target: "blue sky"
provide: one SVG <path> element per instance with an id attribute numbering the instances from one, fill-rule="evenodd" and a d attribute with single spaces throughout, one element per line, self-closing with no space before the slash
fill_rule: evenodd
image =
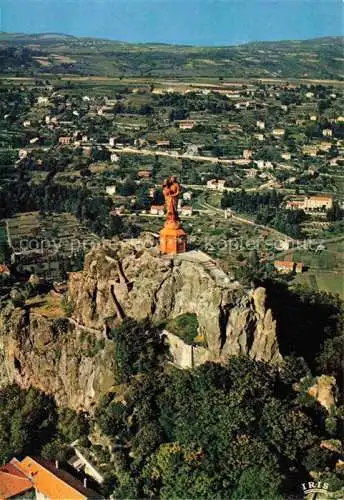
<path id="1" fill-rule="evenodd" d="M 67 33 L 79 36 L 90 36 L 136 42 L 159 42 L 202 45 L 228 45 L 258 40 L 302 39 L 343 34 L 343 10 L 344 4 L 342 0 L 0 0 L 0 30 L 10 32 L 24 32 L 28 33 L 49 32 Z"/>

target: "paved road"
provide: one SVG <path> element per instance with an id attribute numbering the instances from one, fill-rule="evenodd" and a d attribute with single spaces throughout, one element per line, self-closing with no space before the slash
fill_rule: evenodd
<path id="1" fill-rule="evenodd" d="M 180 159 L 187 159 L 195 161 L 200 161 L 209 162 L 215 164 L 221 163 L 227 165 L 248 165 L 250 162 L 250 160 L 240 159 L 224 159 L 216 157 L 211 157 L 198 155 L 182 154 L 176 152 L 155 150 L 147 149 L 140 149 L 132 147 L 115 148 L 110 148 L 110 152 L 118 153 L 137 154 L 145 156 L 159 156 L 175 158 Z"/>
<path id="2" fill-rule="evenodd" d="M 242 223 L 257 227 L 264 230 L 269 232 L 279 237 L 292 243 L 296 243 L 298 241 L 291 237 L 274 229 L 270 227 L 255 223 L 255 222 L 236 215 L 232 211 L 232 213 L 228 220 L 233 220 Z M 206 202 L 204 202 L 200 205 L 207 209 L 208 209 L 209 213 L 213 213 L 215 215 L 222 215 L 225 219 L 225 210 L 215 207 L 211 205 Z"/>
<path id="3" fill-rule="evenodd" d="M 223 187 L 220 191 L 207 187 L 207 185 L 202 185 L 186 184 L 182 183 L 182 187 L 188 189 L 198 190 L 210 192 L 212 191 L 215 192 L 238 192 L 242 190 L 241 186 L 237 188 L 227 187 Z M 276 188 L 275 181 L 269 179 L 269 181 L 259 186 L 245 189 L 245 192 L 252 192 L 259 191 L 265 189 L 279 189 L 279 191 L 291 191 L 288 189 Z"/>

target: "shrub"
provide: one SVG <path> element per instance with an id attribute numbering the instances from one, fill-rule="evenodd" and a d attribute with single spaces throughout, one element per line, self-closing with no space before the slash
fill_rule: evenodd
<path id="1" fill-rule="evenodd" d="M 166 330 L 176 335 L 182 339 L 185 343 L 189 344 L 193 344 L 197 335 L 198 327 L 198 322 L 197 315 L 193 313 L 185 313 L 174 318 L 168 322 L 166 326 Z"/>

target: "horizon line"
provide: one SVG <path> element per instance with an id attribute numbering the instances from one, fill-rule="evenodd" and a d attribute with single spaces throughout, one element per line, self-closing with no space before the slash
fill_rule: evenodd
<path id="1" fill-rule="evenodd" d="M 332 35 L 325 35 L 317 37 L 305 38 L 297 38 L 255 40 L 238 41 L 222 45 L 207 45 L 187 43 L 175 43 L 159 41 L 139 41 L 141 42 L 123 40 L 105 37 L 104 38 L 90 35 L 85 35 L 79 36 L 71 33 L 50 31 L 44 32 L 31 32 L 19 31 L 21 32 L 4 31 L 0 30 L 0 35 L 19 36 L 30 36 L 35 37 L 46 36 L 66 37 L 83 40 L 89 39 L 131 45 L 162 45 L 178 47 L 202 48 L 217 48 L 236 47 L 244 45 L 260 43 L 264 44 L 265 43 L 302 42 L 330 39 L 344 39 L 344 34 Z"/>

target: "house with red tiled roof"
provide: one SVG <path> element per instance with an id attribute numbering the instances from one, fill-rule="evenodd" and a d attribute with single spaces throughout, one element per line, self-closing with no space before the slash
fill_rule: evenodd
<path id="1" fill-rule="evenodd" d="M 179 127 L 182 131 L 183 130 L 193 129 L 195 124 L 194 121 L 190 120 L 180 120 L 179 123 Z"/>
<path id="2" fill-rule="evenodd" d="M 140 178 L 148 178 L 152 177 L 152 175 L 151 171 L 146 170 L 142 170 L 138 172 L 137 175 Z"/>
<path id="3" fill-rule="evenodd" d="M 0 468 L 0 500 L 6 500 L 16 498 L 20 496 L 26 496 L 33 492 L 34 488 L 32 482 L 27 477 L 20 469 L 16 467 L 17 460 L 14 458 L 8 463 L 1 467 Z"/>
<path id="4" fill-rule="evenodd" d="M 10 271 L 8 267 L 6 265 L 2 264 L 0 264 L 0 276 L 8 276 L 10 275 Z"/>
<path id="5" fill-rule="evenodd" d="M 286 209 L 295 210 L 303 210 L 304 206 L 304 201 L 302 200 L 288 200 L 286 203 Z"/>
<path id="6" fill-rule="evenodd" d="M 302 273 L 304 269 L 304 264 L 302 263 L 297 263 L 293 261 L 274 261 L 274 266 L 277 271 L 282 274 L 287 274 L 295 271 L 297 273 Z"/>
<path id="7" fill-rule="evenodd" d="M 4 500 L 21 497 L 26 498 L 30 492 L 30 499 L 33 493 L 36 498 L 41 498 L 55 500 L 85 500 L 89 499 L 100 498 L 99 494 L 88 488 L 77 479 L 67 472 L 54 465 L 48 461 L 27 456 L 21 462 L 15 458 L 0 469 L 0 500 Z"/>
<path id="8" fill-rule="evenodd" d="M 286 204 L 286 209 L 298 209 L 303 210 L 307 213 L 312 213 L 312 211 L 320 211 L 325 212 L 333 207 L 333 197 L 324 195 L 319 195 L 315 196 L 306 196 L 301 200 L 288 200 Z"/>
<path id="9" fill-rule="evenodd" d="M 156 140 L 156 146 L 162 147 L 166 147 L 170 146 L 170 140 Z"/>
<path id="10" fill-rule="evenodd" d="M 283 274 L 286 274 L 294 271 L 295 263 L 292 261 L 274 261 L 274 266 L 277 271 Z"/>

